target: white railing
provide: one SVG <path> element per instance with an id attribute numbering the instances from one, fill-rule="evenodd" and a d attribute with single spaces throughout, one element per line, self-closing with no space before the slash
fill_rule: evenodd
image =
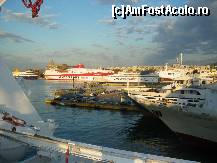
<path id="1" fill-rule="evenodd" d="M 68 149 L 69 155 L 77 156 L 82 158 L 86 158 L 90 160 L 101 161 L 101 162 L 105 162 L 130 163 L 183 163 L 195 163 L 194 161 L 190 161 L 165 157 L 139 153 L 120 150 L 104 147 L 87 144 L 57 138 L 53 137 L 45 137 L 37 135 L 28 134 L 20 133 L 16 133 L 8 130 L 2 129 L 0 129 L 0 136 L 17 141 L 25 143 L 29 145 L 37 148 L 42 151 L 46 151 L 52 153 L 56 153 L 53 155 L 57 155 L 57 153 L 60 155 L 66 155 Z"/>

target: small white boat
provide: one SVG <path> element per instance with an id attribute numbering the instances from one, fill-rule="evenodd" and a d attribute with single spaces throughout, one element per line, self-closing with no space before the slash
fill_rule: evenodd
<path id="1" fill-rule="evenodd" d="M 31 70 L 26 70 L 28 71 L 21 72 L 17 71 L 13 72 L 13 76 L 16 78 L 22 78 L 28 80 L 37 80 L 38 79 L 38 75 L 37 75 Z"/>

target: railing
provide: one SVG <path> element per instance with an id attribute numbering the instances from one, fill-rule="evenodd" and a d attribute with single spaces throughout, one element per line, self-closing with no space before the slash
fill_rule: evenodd
<path id="1" fill-rule="evenodd" d="M 0 136 L 7 138 L 7 139 L 11 139 L 15 141 L 22 142 L 29 145 L 37 148 L 42 151 L 46 151 L 52 153 L 56 153 L 52 155 L 55 155 L 57 158 L 57 153 L 60 155 L 66 155 L 67 151 L 69 155 L 77 156 L 82 158 L 86 158 L 90 160 L 93 160 L 103 162 L 108 162 L 112 163 L 115 162 L 120 163 L 118 162 L 125 163 L 154 163 L 152 162 L 161 163 L 177 163 L 175 162 L 182 163 L 194 163 L 193 161 L 189 161 L 178 159 L 171 158 L 167 157 L 157 156 L 152 155 L 126 151 L 120 150 L 104 147 L 86 144 L 57 138 L 53 137 L 47 137 L 36 135 L 20 133 L 18 133 L 3 129 L 0 129 Z"/>

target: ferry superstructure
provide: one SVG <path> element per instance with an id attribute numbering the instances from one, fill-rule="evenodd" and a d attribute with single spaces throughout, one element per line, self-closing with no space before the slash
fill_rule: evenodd
<path id="1" fill-rule="evenodd" d="M 204 80 L 212 82 L 216 81 L 216 72 L 212 72 L 209 70 L 195 69 L 191 68 L 187 68 L 183 66 L 176 67 L 172 68 L 167 68 L 167 65 L 166 65 L 164 70 L 161 70 L 156 73 L 158 73 L 160 82 L 174 82 L 176 79 L 181 78 L 185 78 L 187 77 L 204 79 Z"/>
<path id="2" fill-rule="evenodd" d="M 89 69 L 85 68 L 83 64 L 79 64 L 79 65 L 74 66 L 70 68 L 63 70 L 56 68 L 52 68 L 46 69 L 44 74 L 45 78 L 45 79 L 50 80 L 67 80 L 84 81 L 101 81 L 106 76 L 111 75 L 114 73 L 110 70 L 98 69 Z"/>
<path id="3" fill-rule="evenodd" d="M 205 66 L 193 66 L 183 65 L 183 54 L 181 53 L 177 59 L 177 63 L 170 66 L 166 63 L 163 69 L 160 70 L 156 73 L 158 73 L 160 82 L 170 82 L 170 83 L 174 81 L 178 78 L 182 78 L 188 76 L 192 76 L 203 79 L 208 80 L 211 82 L 215 80 L 216 80 L 216 76 L 217 74 L 215 69 L 211 69 L 211 68 L 209 65 Z"/>
<path id="4" fill-rule="evenodd" d="M 187 73 L 185 70 L 181 69 L 166 69 L 158 72 L 159 77 L 162 82 L 169 82 L 173 81 L 177 78 L 185 76 Z"/>
<path id="5" fill-rule="evenodd" d="M 105 79 L 106 82 L 111 83 L 128 83 L 126 82 L 135 83 L 157 83 L 159 82 L 159 78 L 157 74 L 143 74 L 145 75 L 138 73 L 127 73 L 122 72 L 115 74 L 106 76 Z"/>
<path id="6" fill-rule="evenodd" d="M 115 74 L 112 70 L 98 69 L 88 69 L 83 66 L 85 65 L 80 64 L 78 65 L 64 69 L 60 69 L 56 67 L 54 67 L 46 69 L 44 75 L 46 80 L 69 80 L 85 82 L 96 82 L 115 83 L 128 83 L 126 82 L 135 83 L 157 83 L 158 81 L 158 75 L 156 74 L 148 74 L 134 73 L 120 72 Z"/>
<path id="7" fill-rule="evenodd" d="M 148 91 L 140 93 L 131 92 L 130 95 L 132 98 L 142 105 L 160 119 L 173 131 L 183 137 L 192 139 L 201 142 L 212 142 L 217 143 L 217 90 L 217 84 L 209 84 L 211 85 L 197 86 L 185 87 L 185 86 L 174 89 L 168 90 Z"/>

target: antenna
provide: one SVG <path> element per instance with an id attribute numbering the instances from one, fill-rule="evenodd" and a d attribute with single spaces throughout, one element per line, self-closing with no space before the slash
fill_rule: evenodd
<path id="1" fill-rule="evenodd" d="M 184 64 L 183 63 L 183 53 L 180 53 L 180 65 Z"/>
<path id="2" fill-rule="evenodd" d="M 166 63 L 165 66 L 165 71 L 169 70 L 168 69 L 168 63 Z"/>

